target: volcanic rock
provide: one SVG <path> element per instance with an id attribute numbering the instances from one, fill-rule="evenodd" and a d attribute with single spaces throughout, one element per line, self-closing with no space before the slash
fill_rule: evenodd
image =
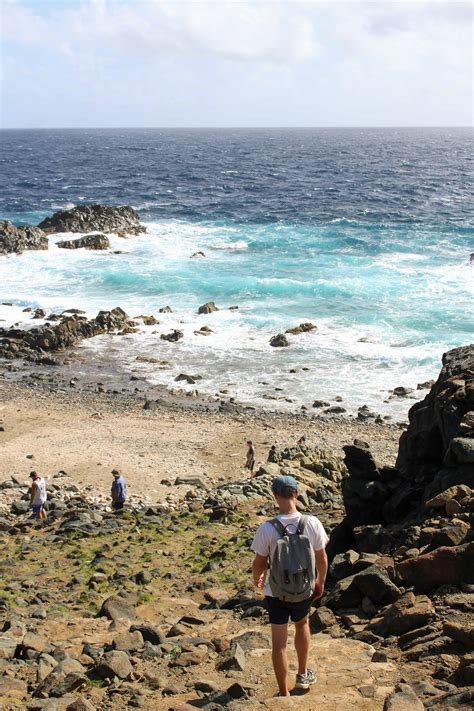
<path id="1" fill-rule="evenodd" d="M 391 635 L 401 635 L 418 628 L 422 627 L 430 622 L 434 616 L 434 611 L 433 606 L 429 598 L 425 596 L 415 596 L 412 592 L 408 592 L 401 597 L 386 610 L 381 620 L 372 627 L 372 631 L 385 637 Z"/>
<path id="2" fill-rule="evenodd" d="M 181 339 L 184 335 L 182 331 L 174 329 L 173 331 L 167 334 L 161 334 L 159 339 L 164 340 L 170 342 L 176 342 Z"/>
<path id="3" fill-rule="evenodd" d="M 396 568 L 397 573 L 405 582 L 421 591 L 429 591 L 444 585 L 458 584 L 462 582 L 474 582 L 474 541 L 459 546 L 447 547 L 440 547 L 428 553 L 414 558 L 410 558 L 398 564 Z"/>
<path id="4" fill-rule="evenodd" d="M 50 233 L 65 232 L 76 232 L 84 233 L 96 231 L 107 233 L 130 234 L 139 235 L 147 230 L 139 221 L 138 214 L 129 206 L 116 207 L 97 204 L 91 205 L 82 205 L 55 213 L 41 222 L 38 227 Z"/>
<path id="5" fill-rule="evenodd" d="M 58 242 L 57 245 L 59 248 L 70 249 L 75 249 L 84 248 L 90 250 L 104 250 L 110 248 L 110 240 L 104 235 L 99 233 L 84 236 L 84 237 L 72 240 L 66 240 Z"/>
<path id="6" fill-rule="evenodd" d="M 278 334 L 270 338 L 270 345 L 273 347 L 287 347 L 290 345 L 289 344 L 288 340 L 284 334 Z"/>
<path id="7" fill-rule="evenodd" d="M 219 310 L 215 303 L 212 301 L 204 304 L 198 308 L 198 314 L 208 314 Z"/>
<path id="8" fill-rule="evenodd" d="M 19 254 L 26 250 L 48 250 L 48 239 L 42 230 L 36 227 L 26 226 L 17 227 L 9 220 L 0 221 L 0 255 L 4 254 L 15 253 Z"/>
<path id="9" fill-rule="evenodd" d="M 72 346 L 84 339 L 112 331 L 118 331 L 124 327 L 128 320 L 128 316 L 121 308 L 117 307 L 111 311 L 101 311 L 94 319 L 88 320 L 83 317 L 74 315 L 64 317 L 61 322 L 55 325 L 48 324 L 27 330 L 23 330 L 15 328 L 0 328 L 0 356 L 9 358 L 16 357 L 28 357 L 34 360 L 38 354 L 42 355 L 46 352 L 63 350 Z"/>
<path id="10" fill-rule="evenodd" d="M 306 323 L 302 323 L 295 327 L 287 329 L 285 333 L 296 335 L 313 330 L 318 329 L 315 325 L 309 322 L 304 322 Z"/>

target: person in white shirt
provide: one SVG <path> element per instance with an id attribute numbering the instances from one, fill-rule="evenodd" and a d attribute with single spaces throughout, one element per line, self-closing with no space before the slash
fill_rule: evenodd
<path id="1" fill-rule="evenodd" d="M 34 471 L 30 472 L 30 477 L 32 480 L 32 484 L 30 494 L 30 504 L 34 513 L 38 519 L 45 519 L 47 515 L 44 505 L 47 499 L 45 480 Z"/>
<path id="2" fill-rule="evenodd" d="M 252 567 L 253 581 L 257 588 L 264 588 L 271 626 L 272 636 L 272 660 L 280 696 L 289 696 L 287 646 L 289 618 L 295 623 L 295 637 L 294 642 L 298 660 L 298 672 L 296 678 L 296 688 L 306 689 L 316 681 L 316 675 L 308 666 L 310 638 L 309 615 L 312 601 L 322 597 L 328 566 L 327 556 L 325 549 L 328 542 L 328 537 L 319 519 L 314 516 L 307 516 L 303 534 L 309 539 L 314 555 L 317 578 L 313 593 L 308 599 L 301 602 L 285 602 L 273 596 L 269 582 L 265 582 L 266 571 L 271 566 L 271 559 L 280 536 L 275 526 L 269 521 L 262 523 L 257 530 L 251 546 L 255 556 Z M 280 512 L 276 518 L 289 530 L 296 531 L 301 516 L 296 507 L 298 492 L 298 483 L 293 476 L 279 476 L 272 481 L 272 490 Z"/>

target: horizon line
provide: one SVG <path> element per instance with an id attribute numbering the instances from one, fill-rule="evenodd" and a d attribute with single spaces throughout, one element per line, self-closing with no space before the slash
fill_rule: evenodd
<path id="1" fill-rule="evenodd" d="M 468 125 L 443 125 L 332 125 L 278 126 L 54 126 L 40 127 L 36 126 L 18 127 L 8 126 L 0 127 L 0 131 L 17 131 L 36 130 L 40 131 L 51 130 L 303 130 L 326 129 L 437 129 L 441 128 L 454 129 L 474 129 L 474 124 Z"/>

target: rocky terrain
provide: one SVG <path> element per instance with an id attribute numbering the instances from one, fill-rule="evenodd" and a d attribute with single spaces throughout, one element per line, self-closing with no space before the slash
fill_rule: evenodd
<path id="1" fill-rule="evenodd" d="M 59 321 L 56 325 L 49 323 L 41 326 L 28 329 L 10 328 L 0 328 L 0 358 L 9 359 L 21 358 L 47 364 L 56 365 L 57 361 L 50 359 L 45 360 L 48 354 L 66 350 L 79 343 L 81 340 L 109 332 L 126 332 L 135 325 L 121 308 L 118 307 L 110 311 L 102 311 L 94 318 L 88 320 L 81 312 L 73 313 L 69 311 L 58 314 L 50 314 L 47 320 L 52 322 Z"/>
<path id="2" fill-rule="evenodd" d="M 44 220 L 36 227 L 27 225 L 17 227 L 12 222 L 5 220 L 0 222 L 0 255 L 15 253 L 20 254 L 26 250 L 47 250 L 49 245 L 48 234 L 65 232 L 86 233 L 115 233 L 120 236 L 137 235 L 146 231 L 145 226 L 140 223 L 138 214 L 129 206 L 114 207 L 105 205 L 81 205 L 68 210 L 57 212 Z M 75 240 L 66 240 L 57 244 L 63 248 L 73 249 L 82 247 L 88 249 L 107 249 L 110 245 L 107 237 L 102 234 L 94 234 Z"/>
<path id="3" fill-rule="evenodd" d="M 474 350 L 473 346 L 445 353 L 441 374 L 425 399 L 411 408 L 409 428 L 402 434 L 396 467 L 382 464 L 360 438 L 340 451 L 316 446 L 278 448 L 274 463 L 262 465 L 254 478 L 216 484 L 193 472 L 180 470 L 165 483 L 170 492 L 180 486 L 181 498 L 163 495 L 158 502 L 134 494 L 124 514 L 111 514 L 106 498 L 72 481 L 64 471 L 50 480 L 50 513 L 44 524 L 32 522 L 28 512 L 28 492 L 24 480 L 15 476 L 1 484 L 0 543 L 4 551 L 0 597 L 0 699 L 5 708 L 54 709 L 203 709 L 281 708 L 383 711 L 471 709 L 474 702 L 474 469 L 472 461 L 474 394 Z M 261 597 L 250 585 L 250 542 L 256 525 L 274 514 L 269 485 L 274 474 L 291 472 L 300 482 L 299 508 L 317 514 L 330 533 L 330 568 L 326 594 L 312 613 L 313 650 L 320 681 L 305 695 L 280 700 L 271 698 L 275 690 L 269 651 L 269 632 Z"/>

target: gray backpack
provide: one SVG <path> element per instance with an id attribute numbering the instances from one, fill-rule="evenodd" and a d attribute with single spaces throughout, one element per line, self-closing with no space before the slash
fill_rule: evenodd
<path id="1" fill-rule="evenodd" d="M 269 582 L 272 595 L 285 602 L 298 602 L 308 599 L 313 593 L 316 581 L 315 568 L 315 559 L 311 544 L 304 532 L 307 517 L 302 515 L 293 534 L 288 530 L 288 526 L 284 526 L 277 517 L 270 521 L 280 536 L 271 559 Z M 293 528 L 294 524 L 288 524 Z"/>

